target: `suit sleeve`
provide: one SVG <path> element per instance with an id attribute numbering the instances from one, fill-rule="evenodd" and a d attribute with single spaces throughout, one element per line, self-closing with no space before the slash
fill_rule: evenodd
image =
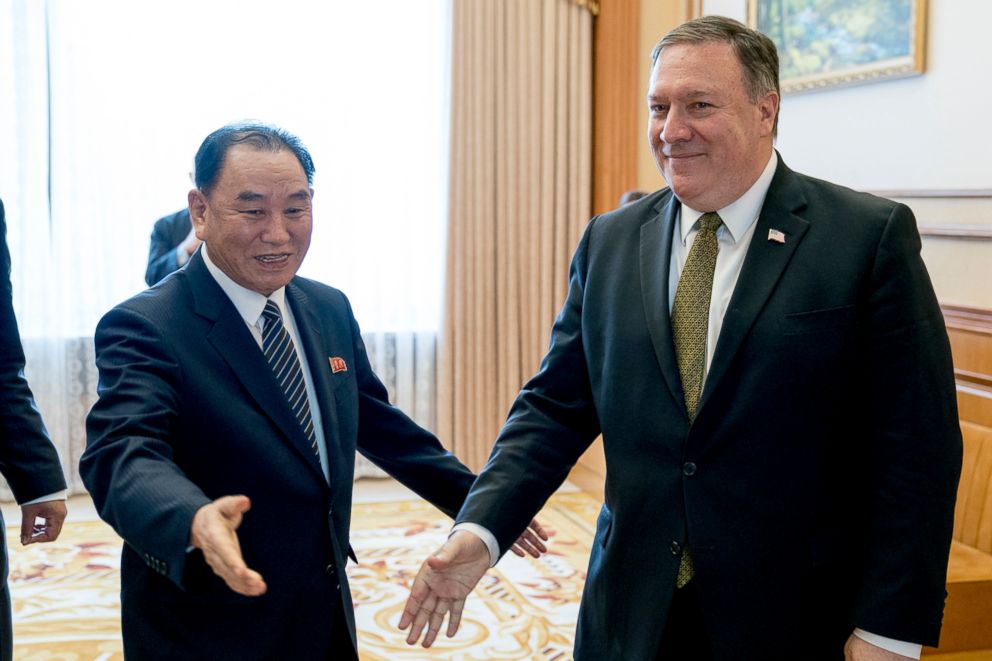
<path id="1" fill-rule="evenodd" d="M 165 561 L 169 578 L 181 586 L 192 520 L 196 511 L 211 500 L 183 472 L 174 460 L 174 449 L 169 440 L 178 415 L 180 403 L 177 394 L 183 375 L 173 350 L 151 321 L 134 311 L 118 306 L 102 319 L 96 331 L 95 346 L 99 372 L 98 399 L 87 419 L 87 447 L 80 461 L 80 473 L 101 516 L 140 554 Z"/>
<path id="2" fill-rule="evenodd" d="M 600 432 L 599 419 L 594 405 L 582 335 L 583 306 L 585 302 L 585 285 L 591 238 L 596 222 L 593 218 L 577 248 L 570 267 L 569 288 L 565 303 L 552 328 L 550 347 L 537 373 L 523 388 L 514 402 L 488 461 L 458 516 L 457 522 L 477 523 L 494 533 L 503 554 L 556 489 L 563 483 L 572 467 Z"/>
<path id="3" fill-rule="evenodd" d="M 863 456 L 851 460 L 865 463 L 870 486 L 866 501 L 864 576 L 855 615 L 857 627 L 883 636 L 930 645 L 937 645 L 945 594 L 946 564 L 949 550 L 962 450 L 950 349 L 943 319 L 920 253 L 921 245 L 911 210 L 898 204 L 891 213 L 879 244 L 871 275 L 863 379 L 870 428 L 866 436 L 870 440 Z"/>
<path id="4" fill-rule="evenodd" d="M 0 471 L 6 479 L 17 501 L 24 502 L 65 489 L 66 484 L 58 456 L 43 422 L 24 374 L 25 359 L 13 308 L 10 274 L 11 261 L 6 241 L 6 230 L 3 207 L 0 201 Z"/>
<path id="5" fill-rule="evenodd" d="M 445 449 L 434 435 L 421 427 L 398 408 L 389 403 L 387 390 L 372 370 L 358 325 L 348 304 L 347 314 L 350 321 L 357 375 L 359 419 L 358 424 L 358 450 L 379 467 L 453 519 L 475 479 L 474 474 L 451 453 Z"/>
<path id="6" fill-rule="evenodd" d="M 153 286 L 168 275 L 179 268 L 176 255 L 176 250 L 178 243 L 174 242 L 166 222 L 171 217 L 166 217 L 156 222 L 151 235 L 148 262 L 145 277 L 145 282 L 149 287 Z"/>

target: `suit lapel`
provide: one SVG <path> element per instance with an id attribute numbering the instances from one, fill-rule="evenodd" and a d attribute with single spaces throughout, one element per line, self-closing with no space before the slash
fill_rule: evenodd
<path id="1" fill-rule="evenodd" d="M 321 467 L 283 391 L 278 384 L 263 354 L 240 314 L 210 274 L 201 256 L 197 252 L 188 263 L 185 271 L 190 281 L 195 313 L 213 323 L 206 339 L 228 364 L 257 406 L 282 432 L 284 438 L 319 476 L 321 481 L 325 482 Z"/>
<path id="2" fill-rule="evenodd" d="M 335 470 L 340 467 L 340 462 L 333 461 L 333 458 L 341 455 L 337 406 L 330 377 L 331 372 L 328 360 L 328 347 L 331 346 L 330 338 L 326 336 L 328 330 L 324 329 L 315 307 L 301 288 L 292 282 L 286 288 L 286 296 L 297 323 L 297 328 L 310 369 L 310 374 L 320 408 L 322 427 L 328 459 L 330 480 L 331 484 L 335 484 Z"/>
<path id="3" fill-rule="evenodd" d="M 703 409 L 709 396 L 725 374 L 742 342 L 778 284 L 788 264 L 808 229 L 808 222 L 796 213 L 806 206 L 805 198 L 795 174 L 784 165 L 779 156 L 779 163 L 757 221 L 754 233 L 725 316 L 711 365 L 707 375 L 699 408 Z M 784 243 L 768 240 L 769 230 L 776 230 L 784 234 Z"/>
<path id="4" fill-rule="evenodd" d="M 678 209 L 678 203 L 674 195 L 669 194 L 666 201 L 661 201 L 656 208 L 659 212 L 658 216 L 641 226 L 640 239 L 640 268 L 641 288 L 649 332 L 656 356 L 665 380 L 674 399 L 684 409 L 684 398 L 675 353 L 669 311 L 669 277 L 675 216 Z"/>

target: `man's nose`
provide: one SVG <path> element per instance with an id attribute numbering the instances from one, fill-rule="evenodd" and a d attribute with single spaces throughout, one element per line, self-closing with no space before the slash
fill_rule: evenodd
<path id="1" fill-rule="evenodd" d="M 288 221 L 284 214 L 280 213 L 275 213 L 271 219 L 262 235 L 262 240 L 269 243 L 280 244 L 288 242 L 290 237 L 287 225 Z"/>
<path id="2" fill-rule="evenodd" d="M 659 135 L 660 140 L 665 143 L 670 144 L 689 140 L 691 137 L 691 127 L 688 118 L 682 110 L 674 107 L 669 109 Z"/>

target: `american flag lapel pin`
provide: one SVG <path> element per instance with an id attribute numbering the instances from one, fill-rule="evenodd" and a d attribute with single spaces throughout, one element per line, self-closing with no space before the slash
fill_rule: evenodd
<path id="1" fill-rule="evenodd" d="M 345 361 L 343 358 L 334 356 L 336 357 L 330 357 L 328 358 L 332 373 L 347 372 L 347 366 Z"/>
<path id="2" fill-rule="evenodd" d="M 775 229 L 769 229 L 768 236 L 768 241 L 777 242 L 775 243 L 784 244 L 785 242 L 785 234 L 779 230 Z"/>

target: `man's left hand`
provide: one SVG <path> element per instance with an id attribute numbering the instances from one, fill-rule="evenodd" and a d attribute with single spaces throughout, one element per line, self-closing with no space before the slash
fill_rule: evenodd
<path id="1" fill-rule="evenodd" d="M 845 645 L 845 661 L 914 661 L 909 657 L 892 652 L 871 644 L 857 636 L 852 634 Z"/>
<path id="2" fill-rule="evenodd" d="M 533 519 L 525 530 L 511 547 L 511 551 L 519 557 L 524 557 L 528 555 L 538 559 L 543 553 L 547 552 L 547 548 L 544 543 L 549 539 L 549 535 L 537 520 Z"/>
<path id="3" fill-rule="evenodd" d="M 64 500 L 52 500 L 22 506 L 21 543 L 25 545 L 42 542 L 50 542 L 56 540 L 60 533 L 63 522 L 67 514 L 67 508 Z M 44 519 L 44 523 L 36 523 L 36 518 Z"/>

